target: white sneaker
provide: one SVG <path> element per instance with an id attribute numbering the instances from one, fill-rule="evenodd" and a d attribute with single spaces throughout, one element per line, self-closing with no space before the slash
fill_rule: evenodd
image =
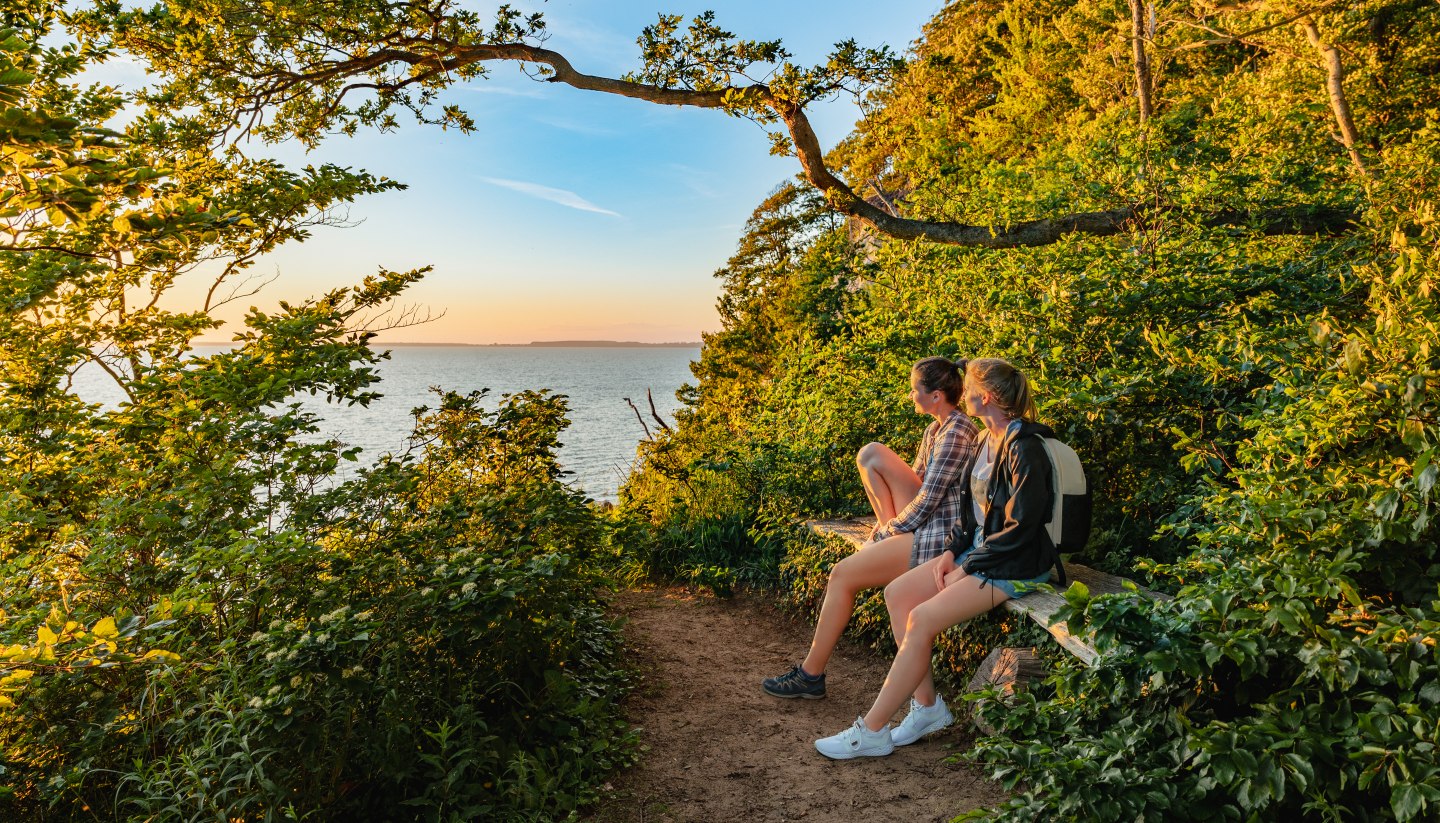
<path id="1" fill-rule="evenodd" d="M 822 754 L 832 759 L 849 759 L 859 757 L 888 755 L 894 751 L 889 724 L 879 731 L 871 731 L 864 725 L 862 716 L 850 727 L 836 735 L 816 740 L 815 747 Z"/>
<path id="2" fill-rule="evenodd" d="M 944 729 L 953 723 L 953 716 L 938 694 L 933 705 L 928 707 L 920 704 L 913 697 L 910 701 L 910 711 L 903 721 L 891 731 L 891 739 L 895 747 L 908 745 L 931 733 Z"/>

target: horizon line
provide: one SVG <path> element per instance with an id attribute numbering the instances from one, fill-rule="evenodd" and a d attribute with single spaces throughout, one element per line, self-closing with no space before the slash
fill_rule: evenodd
<path id="1" fill-rule="evenodd" d="M 678 341 L 656 342 L 628 341 L 601 339 L 566 339 L 562 340 L 539 340 L 521 343 L 492 342 L 488 343 L 409 341 L 370 341 L 371 347 L 400 346 L 435 347 L 702 347 L 702 341 Z M 233 345 L 235 340 L 195 340 L 190 345 Z"/>

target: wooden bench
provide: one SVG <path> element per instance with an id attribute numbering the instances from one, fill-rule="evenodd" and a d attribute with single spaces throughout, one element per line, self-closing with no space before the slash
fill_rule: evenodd
<path id="1" fill-rule="evenodd" d="M 999 647 L 989 653 L 969 682 L 967 691 L 978 692 L 992 686 L 1007 695 L 1024 686 L 1029 680 L 1046 677 L 1046 666 L 1034 649 Z M 1040 625 L 1067 651 L 1088 665 L 1093 665 L 1099 654 L 1088 639 L 1071 633 L 1064 621 L 1053 621 L 1054 615 L 1065 602 L 1062 592 L 1036 591 L 1021 598 L 1007 600 L 1002 606 L 1015 614 L 1026 616 Z M 859 549 L 874 527 L 874 517 L 844 520 L 811 520 L 804 524 L 816 535 L 838 537 Z M 1093 595 L 1124 591 L 1125 579 L 1078 564 L 1066 562 L 1065 569 L 1069 582 L 1079 581 L 1086 585 Z M 971 711 L 972 721 L 986 734 L 994 735 L 997 730 L 982 721 L 979 711 Z M 1168 595 L 1142 589 L 1141 593 L 1152 598 L 1169 599 Z"/>
<path id="2" fill-rule="evenodd" d="M 1020 598 L 1005 601 L 1003 607 L 1016 614 L 1026 616 L 1046 629 L 1065 650 L 1089 665 L 1093 665 L 1099 654 L 1087 639 L 1070 633 L 1064 621 L 1052 622 L 1053 616 L 1065 602 L 1062 592 L 1037 591 Z M 858 548 L 873 529 L 875 522 L 874 517 L 845 520 L 809 520 L 804 524 L 817 535 L 838 537 Z M 1065 569 L 1068 580 L 1082 582 L 1093 595 L 1123 592 L 1125 579 L 1099 571 L 1083 565 L 1066 562 Z M 1142 588 L 1141 593 L 1152 598 L 1169 599 L 1167 595 L 1148 591 Z"/>

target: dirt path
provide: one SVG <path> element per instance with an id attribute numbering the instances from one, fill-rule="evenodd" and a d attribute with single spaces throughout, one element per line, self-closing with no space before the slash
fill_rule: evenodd
<path id="1" fill-rule="evenodd" d="M 591 818 L 594 823 L 708 821 L 839 823 L 843 821 L 945 821 L 967 810 L 1001 801 L 1004 792 L 975 769 L 942 763 L 947 755 L 970 744 L 974 732 L 964 723 L 884 757 L 832 762 L 814 751 L 813 739 L 840 731 L 868 706 L 882 683 L 889 661 L 847 642 L 836 652 L 829 669 L 828 697 L 823 700 L 778 700 L 760 691 L 759 680 L 787 670 L 809 645 L 810 627 L 788 618 L 758 596 L 742 594 L 728 601 L 681 589 L 630 591 L 617 596 L 616 609 L 629 619 L 625 632 L 646 678 L 629 703 L 629 718 L 641 728 L 645 750 L 640 763 L 614 782 L 615 793 Z"/>

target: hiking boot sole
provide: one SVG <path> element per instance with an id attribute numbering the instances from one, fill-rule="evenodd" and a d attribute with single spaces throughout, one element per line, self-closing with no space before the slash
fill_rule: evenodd
<path id="1" fill-rule="evenodd" d="M 783 699 L 803 699 L 812 700 L 823 699 L 827 696 L 823 693 L 818 694 L 810 693 L 793 693 L 789 694 L 772 691 L 770 689 L 762 687 L 766 693 L 772 696 Z"/>

